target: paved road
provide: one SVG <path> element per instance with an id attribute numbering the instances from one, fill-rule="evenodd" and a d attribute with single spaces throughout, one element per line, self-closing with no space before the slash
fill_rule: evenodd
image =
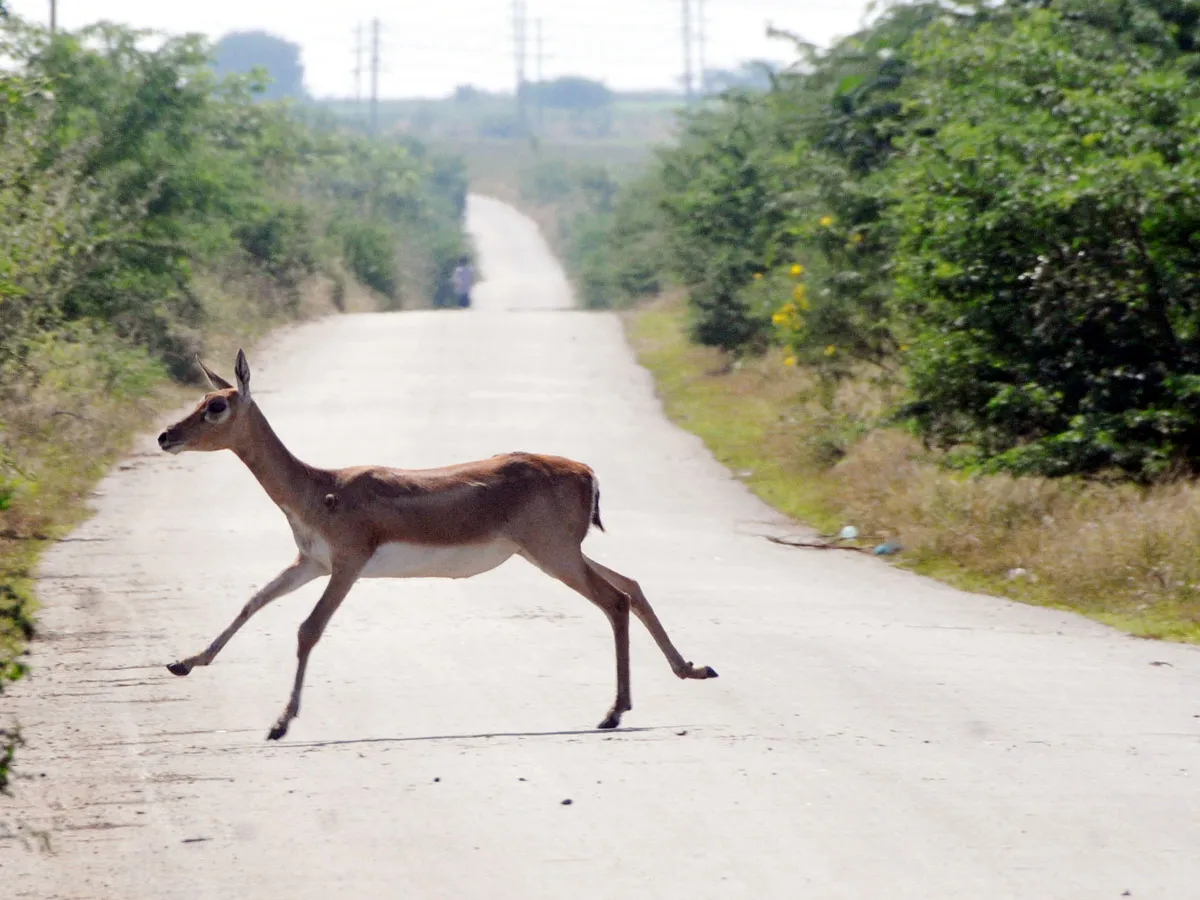
<path id="1" fill-rule="evenodd" d="M 36 677 L 10 696 L 30 736 L 17 797 L 0 816 L 49 830 L 54 856 L 0 839 L 0 894 L 7 898 L 223 898 L 841 898 L 1195 898 L 1200 886 L 1200 656 L 1195 649 L 1134 640 L 1068 615 L 960 593 L 862 557 L 780 548 L 757 535 L 786 527 L 685 435 L 663 420 L 648 376 L 634 364 L 614 316 L 570 311 L 562 276 L 528 223 L 502 204 L 474 197 L 469 211 L 488 277 L 473 311 L 338 317 L 292 329 L 252 354 L 257 398 L 285 441 L 308 462 L 432 465 L 518 448 L 568 454 L 595 464 L 603 484 L 606 533 L 589 537 L 588 553 L 638 578 L 686 656 L 721 671 L 719 681 L 677 682 L 643 631 L 633 633 L 633 711 L 616 734 L 590 731 L 613 698 L 611 641 L 606 622 L 589 604 L 518 560 L 468 582 L 360 582 L 313 655 L 302 714 L 282 744 L 263 741 L 291 683 L 295 629 L 320 591 L 314 584 L 268 608 L 235 638 L 215 666 L 173 679 L 161 665 L 201 647 L 293 553 L 286 523 L 231 454 L 162 456 L 148 440 L 100 486 L 96 516 L 45 558 L 43 636 L 35 648 Z"/>

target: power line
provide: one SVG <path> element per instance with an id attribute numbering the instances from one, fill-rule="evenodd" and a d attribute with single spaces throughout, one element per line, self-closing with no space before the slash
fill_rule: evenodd
<path id="1" fill-rule="evenodd" d="M 535 21 L 535 63 L 536 93 L 535 97 L 536 103 L 536 114 L 537 128 L 539 133 L 543 130 L 544 118 L 544 103 L 545 85 L 543 65 L 546 55 L 544 49 L 542 18 L 538 17 Z"/>
<path id="2" fill-rule="evenodd" d="M 693 98 L 692 39 L 691 0 L 681 0 L 682 24 L 682 34 L 684 61 L 684 88 L 686 100 L 690 104 Z"/>
<path id="3" fill-rule="evenodd" d="M 696 21 L 697 47 L 699 82 L 699 91 L 702 96 L 706 95 L 707 91 L 708 76 L 706 58 L 706 33 L 705 0 L 696 0 Z"/>
<path id="4" fill-rule="evenodd" d="M 535 62 L 536 66 L 535 71 L 535 79 L 538 84 L 543 83 L 543 63 L 545 58 L 543 36 L 543 20 L 539 16 L 535 21 Z"/>
<path id="5" fill-rule="evenodd" d="M 525 0 L 513 0 L 514 51 L 516 76 L 516 100 L 518 117 L 523 127 L 527 127 L 526 94 L 526 42 L 527 12 Z"/>
<path id="6" fill-rule="evenodd" d="M 363 69 L 362 60 L 364 47 L 363 42 L 363 27 L 361 22 L 355 26 L 355 49 L 354 51 L 355 63 L 353 71 L 354 79 L 354 97 L 356 105 L 360 105 L 362 100 L 362 77 Z"/>
<path id="7" fill-rule="evenodd" d="M 369 133 L 372 138 L 376 137 L 378 117 L 378 81 L 380 61 L 379 52 L 380 23 L 377 17 L 371 22 L 372 30 L 370 101 Z"/>

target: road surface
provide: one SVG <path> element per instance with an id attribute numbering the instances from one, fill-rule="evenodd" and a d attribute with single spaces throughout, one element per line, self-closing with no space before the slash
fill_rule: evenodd
<path id="1" fill-rule="evenodd" d="M 0 893 L 6 898 L 316 900 L 347 898 L 1025 898 L 1194 898 L 1200 890 L 1200 659 L 1196 649 L 1135 640 L 1071 615 L 958 592 L 863 556 L 787 549 L 760 537 L 789 527 L 716 464 L 698 441 L 664 421 L 648 375 L 636 366 L 614 315 L 571 311 L 564 278 L 529 222 L 498 202 L 472 197 L 469 213 L 486 274 L 474 310 L 343 316 L 292 328 L 251 354 L 257 399 L 281 436 L 302 459 L 325 466 L 370 462 L 420 467 L 520 449 L 566 454 L 592 463 L 601 477 L 606 534 L 592 533 L 587 552 L 639 580 L 686 658 L 718 668 L 720 680 L 677 682 L 645 632 L 633 624 L 633 710 L 618 733 L 591 731 L 613 699 L 610 629 L 595 608 L 518 559 L 471 581 L 360 581 L 313 654 L 301 716 L 281 744 L 263 740 L 291 685 L 296 628 L 321 591 L 319 582 L 267 608 L 233 640 L 213 667 L 176 679 L 162 665 L 201 648 L 295 552 L 285 521 L 232 454 L 163 456 L 148 437 L 98 488 L 95 517 L 44 558 L 42 636 L 33 649 L 34 677 L 8 695 L 28 733 L 15 798 L 3 801 L 0 818 L 24 824 L 26 839 L 0 839 Z"/>

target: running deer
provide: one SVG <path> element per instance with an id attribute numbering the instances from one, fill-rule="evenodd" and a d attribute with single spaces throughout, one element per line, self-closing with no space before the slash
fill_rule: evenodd
<path id="1" fill-rule="evenodd" d="M 187 676 L 195 666 L 208 666 L 236 632 L 262 607 L 318 577 L 329 575 L 324 593 L 298 631 L 298 659 L 293 688 L 287 706 L 267 737 L 281 739 L 298 713 L 305 671 L 312 648 L 358 578 L 467 578 L 492 569 L 517 554 L 588 599 L 605 613 L 614 633 L 617 670 L 617 698 L 598 728 L 614 729 L 631 706 L 629 663 L 629 611 L 645 625 L 679 679 L 717 678 L 712 667 L 692 665 L 676 649 L 636 581 L 587 558 L 580 546 L 593 525 L 602 530 L 597 479 L 590 466 L 565 458 L 517 452 L 443 468 L 412 470 L 367 466 L 328 470 L 307 465 L 291 454 L 274 432 L 250 393 L 250 370 L 244 353 L 239 350 L 235 364 L 236 388 L 198 361 L 213 388 L 190 414 L 158 435 L 158 443 L 165 452 L 233 450 L 288 519 L 299 551 L 296 560 L 247 602 L 229 626 L 202 652 L 167 666 L 174 675 Z"/>

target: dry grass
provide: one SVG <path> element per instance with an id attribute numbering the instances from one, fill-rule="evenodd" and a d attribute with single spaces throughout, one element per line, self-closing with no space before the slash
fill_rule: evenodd
<path id="1" fill-rule="evenodd" d="M 946 470 L 914 437 L 899 430 L 871 428 L 891 398 L 886 389 L 865 379 L 841 385 L 834 396 L 822 396 L 819 384 L 807 373 L 785 368 L 775 355 L 730 368 L 719 353 L 690 345 L 685 339 L 682 300 L 675 296 L 628 315 L 627 328 L 641 361 L 653 372 L 669 416 L 702 437 L 720 460 L 742 476 L 751 489 L 784 512 L 831 533 L 843 524 L 854 523 L 865 542 L 899 541 L 905 547 L 896 562 L 966 588 L 1074 610 L 1141 636 L 1200 642 L 1200 484 L 1187 480 L 1146 489 L 1131 485 L 997 475 L 970 477 Z"/>
<path id="2" fill-rule="evenodd" d="M 784 367 L 778 354 L 732 366 L 723 352 L 690 344 L 685 338 L 681 296 L 671 296 L 624 315 L 628 333 L 641 363 L 653 373 L 668 416 L 705 440 L 716 458 L 736 473 L 755 493 L 789 515 L 823 528 L 833 528 L 836 519 L 827 480 L 811 477 L 818 468 L 814 461 L 830 438 L 828 432 L 813 427 L 812 398 L 816 385 L 807 373 Z"/>

